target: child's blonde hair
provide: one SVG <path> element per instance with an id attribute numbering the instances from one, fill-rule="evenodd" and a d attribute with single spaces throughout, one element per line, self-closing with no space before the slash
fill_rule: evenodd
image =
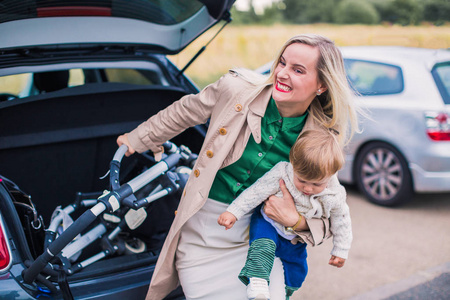
<path id="1" fill-rule="evenodd" d="M 291 148 L 289 157 L 290 161 L 293 166 L 294 173 L 298 174 L 303 179 L 309 181 L 320 181 L 327 177 L 331 176 L 343 167 L 345 160 L 343 151 L 336 138 L 335 133 L 331 130 L 323 129 L 325 130 L 307 130 L 301 133 L 295 143 Z"/>

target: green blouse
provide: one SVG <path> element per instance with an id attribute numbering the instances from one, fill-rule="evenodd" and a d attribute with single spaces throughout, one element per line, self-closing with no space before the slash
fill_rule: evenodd
<path id="1" fill-rule="evenodd" d="M 289 118 L 282 118 L 279 113 L 277 107 L 273 98 L 269 102 L 264 116 L 261 121 L 261 143 L 257 144 L 251 135 L 241 158 L 233 164 L 219 170 L 214 181 L 209 194 L 209 198 L 217 200 L 229 204 L 243 191 L 280 161 L 289 161 L 289 153 L 290 149 L 295 142 L 306 121 L 307 113 L 299 117 Z"/>

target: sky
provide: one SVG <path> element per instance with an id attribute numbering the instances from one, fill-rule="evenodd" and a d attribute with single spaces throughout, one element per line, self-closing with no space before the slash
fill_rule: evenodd
<path id="1" fill-rule="evenodd" d="M 253 4 L 256 12 L 261 11 L 262 11 L 263 8 L 267 6 L 270 6 L 272 2 L 276 1 L 278 0 L 253 0 Z M 247 10 L 249 7 L 250 0 L 236 0 L 235 3 L 236 8 L 240 10 Z"/>

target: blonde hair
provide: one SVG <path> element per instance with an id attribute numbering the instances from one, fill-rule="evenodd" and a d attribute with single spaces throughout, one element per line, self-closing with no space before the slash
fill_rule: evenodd
<path id="1" fill-rule="evenodd" d="M 327 128 L 332 128 L 336 130 L 340 133 L 337 138 L 341 146 L 348 142 L 348 141 L 354 133 L 359 131 L 357 116 L 358 109 L 353 101 L 352 92 L 347 79 L 342 55 L 340 51 L 336 46 L 333 41 L 323 36 L 315 34 L 303 34 L 295 36 L 288 40 L 280 50 L 277 57 L 272 65 L 270 75 L 265 84 L 272 84 L 274 80 L 274 71 L 280 60 L 286 48 L 290 45 L 296 43 L 300 43 L 315 47 L 319 50 L 319 57 L 317 65 L 318 77 L 319 81 L 328 88 L 326 91 L 314 99 L 308 110 L 311 117 Z M 313 105 L 316 100 L 321 105 Z"/>
<path id="2" fill-rule="evenodd" d="M 290 150 L 289 159 L 293 167 L 294 173 L 299 174 L 304 180 L 313 181 L 319 181 L 334 174 L 343 167 L 345 160 L 343 151 L 337 140 L 335 135 L 332 131 L 323 129 L 325 130 L 306 130 L 302 132 Z"/>

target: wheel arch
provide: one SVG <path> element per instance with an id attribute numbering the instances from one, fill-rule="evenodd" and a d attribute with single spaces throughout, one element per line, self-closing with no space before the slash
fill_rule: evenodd
<path id="1" fill-rule="evenodd" d="M 371 139 L 373 140 L 368 140 L 363 143 L 360 144 L 356 150 L 354 155 L 351 172 L 352 176 L 352 181 L 355 185 L 356 183 L 357 169 L 357 163 L 356 163 L 363 149 L 375 143 L 382 143 L 387 145 L 395 149 L 401 157 L 406 163 L 408 172 L 409 172 L 411 183 L 413 190 L 415 190 L 414 186 L 414 179 L 413 174 L 409 166 L 409 162 L 402 151 L 400 149 L 390 142 L 382 139 Z"/>

